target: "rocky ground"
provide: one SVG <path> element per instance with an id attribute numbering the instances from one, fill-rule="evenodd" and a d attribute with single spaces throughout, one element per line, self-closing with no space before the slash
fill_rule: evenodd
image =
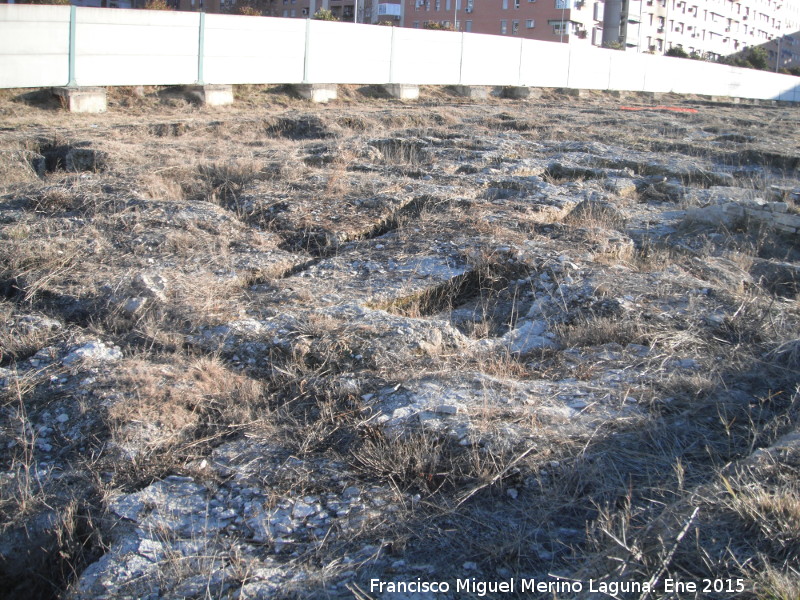
<path id="1" fill-rule="evenodd" d="M 10 598 L 479 598 L 479 588 L 456 591 L 456 581 L 583 581 L 582 591 L 494 594 L 498 597 L 797 598 L 800 593 L 800 447 L 796 440 L 800 371 L 798 296 L 800 289 L 800 107 L 721 104 L 679 96 L 615 98 L 598 92 L 578 99 L 548 92 L 535 101 L 490 99 L 477 105 L 431 87 L 416 104 L 382 99 L 367 89 L 343 88 L 340 100 L 322 108 L 289 97 L 282 88 L 241 88 L 235 107 L 201 108 L 166 90 L 115 90 L 104 115 L 69 115 L 37 93 L 6 92 L 0 100 L 0 582 Z M 400 594 L 371 587 L 372 578 L 387 582 L 450 582 L 449 592 Z M 700 592 L 674 593 L 663 585 L 668 578 L 698 583 Z M 727 587 L 702 589 L 702 579 L 728 581 Z"/>

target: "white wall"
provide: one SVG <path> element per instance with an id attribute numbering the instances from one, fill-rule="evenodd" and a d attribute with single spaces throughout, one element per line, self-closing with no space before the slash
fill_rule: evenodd
<path id="1" fill-rule="evenodd" d="M 304 20 L 294 19 L 251 17 L 229 15 L 207 14 L 205 20 L 205 47 L 203 77 L 204 81 L 222 84 L 271 83 L 284 83 L 302 80 L 305 51 L 305 34 L 306 24 Z"/>
<path id="2" fill-rule="evenodd" d="M 520 76 L 519 85 L 528 86 L 553 87 L 567 87 L 570 63 L 570 50 L 567 44 L 557 44 L 540 41 L 524 40 L 522 46 Z"/>
<path id="3" fill-rule="evenodd" d="M 461 70 L 461 80 L 464 85 L 519 85 L 520 71 L 521 40 L 510 37 L 465 33 L 463 43 L 463 54 Z"/>
<path id="4" fill-rule="evenodd" d="M 493 85 L 514 85 L 686 93 L 800 101 L 800 78 L 683 59 L 654 56 L 528 40 L 507 36 L 418 30 L 346 23 L 208 14 L 205 18 L 202 80 L 206 83 L 304 83 L 379 84 L 383 83 Z M 89 8 L 76 8 L 75 78 L 78 85 L 86 86 L 191 84 L 199 80 L 200 13 Z M 0 5 L 0 88 L 67 85 L 70 6 Z"/>
<path id="5" fill-rule="evenodd" d="M 612 50 L 585 48 L 572 48 L 570 52 L 569 74 L 567 87 L 589 89 L 609 89 L 611 52 L 617 52 Z"/>
<path id="6" fill-rule="evenodd" d="M 23 5 L 0 4 L 0 88 L 58 86 L 67 84 L 68 78 L 69 21 L 70 10 L 69 6 Z"/>
<path id="7" fill-rule="evenodd" d="M 394 51 L 393 49 L 394 64 L 391 75 L 391 83 L 433 84 L 445 85 L 458 84 L 460 79 L 462 34 L 454 32 L 422 30 L 406 28 L 393 28 L 383 27 L 393 32 Z"/>
<path id="8" fill-rule="evenodd" d="M 646 90 L 647 72 L 654 72 L 657 64 L 653 62 L 653 56 L 630 52 L 611 51 L 609 65 L 609 88 L 616 90 Z"/>
<path id="9" fill-rule="evenodd" d="M 307 83 L 337 83 L 368 84 L 387 83 L 390 71 L 391 43 L 391 28 L 387 27 L 361 24 L 331 22 L 311 20 L 309 24 L 309 49 Z M 302 76 L 300 80 L 284 82 L 289 83 L 302 82 Z M 279 55 L 270 58 L 274 60 L 281 60 Z"/>
<path id="10" fill-rule="evenodd" d="M 124 85 L 154 85 L 187 84 L 196 81 L 197 75 L 199 32 L 199 13 L 171 11 L 157 11 L 90 8 L 78 8 L 77 14 L 76 59 L 76 84 L 83 86 Z"/>

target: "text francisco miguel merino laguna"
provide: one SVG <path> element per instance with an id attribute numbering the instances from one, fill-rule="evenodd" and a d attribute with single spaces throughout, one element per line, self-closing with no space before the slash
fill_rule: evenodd
<path id="1" fill-rule="evenodd" d="M 591 579 L 586 582 L 555 579 L 544 580 L 530 579 L 510 579 L 499 581 L 483 581 L 473 578 L 458 579 L 453 583 L 445 581 L 426 581 L 419 578 L 405 581 L 383 581 L 379 579 L 370 579 L 370 593 L 447 593 L 451 591 L 473 594 L 481 597 L 489 594 L 520 593 L 578 593 L 584 591 L 605 593 L 614 596 L 620 593 L 648 593 L 653 591 L 649 582 L 630 582 L 598 581 Z"/>

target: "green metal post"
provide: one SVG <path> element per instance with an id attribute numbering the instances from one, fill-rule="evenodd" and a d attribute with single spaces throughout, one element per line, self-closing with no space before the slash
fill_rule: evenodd
<path id="1" fill-rule="evenodd" d="M 394 83 L 394 73 L 395 51 L 395 27 L 391 28 L 390 54 L 389 83 Z"/>
<path id="2" fill-rule="evenodd" d="M 309 14 L 309 18 L 306 19 L 305 36 L 304 61 L 303 68 L 303 78 L 302 83 L 306 84 L 309 83 L 309 72 L 310 50 L 310 37 L 311 17 Z"/>
<path id="3" fill-rule="evenodd" d="M 465 32 L 461 32 L 460 49 L 459 77 L 459 85 L 463 85 L 463 62 L 464 56 L 465 36 Z"/>
<path id="4" fill-rule="evenodd" d="M 77 87 L 75 76 L 76 42 L 76 5 L 71 5 L 70 10 L 69 37 L 68 64 L 68 80 L 67 87 Z"/>
<path id="5" fill-rule="evenodd" d="M 197 85 L 204 85 L 204 48 L 205 26 L 205 13 L 200 11 L 199 29 L 198 52 L 198 68 Z"/>

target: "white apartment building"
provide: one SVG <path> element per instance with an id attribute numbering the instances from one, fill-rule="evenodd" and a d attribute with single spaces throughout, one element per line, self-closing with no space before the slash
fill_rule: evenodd
<path id="1" fill-rule="evenodd" d="M 705 58 L 714 59 L 739 53 L 751 47 L 761 46 L 767 49 L 778 67 L 787 67 L 798 63 L 800 47 L 796 34 L 800 25 L 800 0 L 607 0 L 606 20 L 604 24 L 604 43 L 616 42 L 629 50 L 662 54 L 674 47 L 680 47 L 688 53 L 697 53 Z M 776 50 L 780 39 L 781 53 Z"/>

